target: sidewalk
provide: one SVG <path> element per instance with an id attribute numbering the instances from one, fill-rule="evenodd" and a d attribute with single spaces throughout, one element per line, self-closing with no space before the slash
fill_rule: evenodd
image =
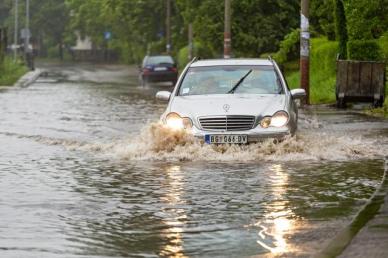
<path id="1" fill-rule="evenodd" d="M 32 83 L 39 77 L 42 72 L 42 70 L 38 69 L 33 70 L 35 71 L 30 71 L 23 75 L 15 84 L 15 86 L 20 87 L 26 87 L 30 85 Z"/>
<path id="2" fill-rule="evenodd" d="M 385 189 L 385 193 L 384 202 L 380 208 L 378 212 L 373 219 L 368 222 L 358 233 L 352 240 L 349 245 L 339 257 L 344 258 L 362 257 L 366 257 L 370 258 L 379 257 L 383 258 L 388 257 L 388 183 L 386 182 L 384 187 Z"/>
<path id="3" fill-rule="evenodd" d="M 330 241 L 328 245 L 319 253 L 315 257 L 323 258 L 330 257 L 352 258 L 356 257 L 369 258 L 384 258 L 388 257 L 388 157 L 385 157 L 384 173 L 381 184 L 369 201 L 359 212 L 350 224 L 344 227 L 344 229 L 332 239 Z"/>

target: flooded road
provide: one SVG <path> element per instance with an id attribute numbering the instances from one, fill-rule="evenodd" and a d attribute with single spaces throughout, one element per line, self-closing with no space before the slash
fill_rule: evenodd
<path id="1" fill-rule="evenodd" d="M 138 86 L 136 69 L 122 66 L 46 65 L 47 74 L 28 88 L 9 88 L 0 92 L 0 257 L 131 257 L 236 257 L 311 256 L 323 248 L 354 217 L 380 184 L 384 173 L 384 156 L 388 155 L 388 122 L 358 114 L 326 108 L 314 108 L 301 112 L 298 136 L 278 144 L 267 142 L 248 146 L 212 147 L 195 141 L 186 135 L 169 132 L 156 123 L 166 104 L 155 100 L 155 91 L 172 88 L 167 85 Z"/>

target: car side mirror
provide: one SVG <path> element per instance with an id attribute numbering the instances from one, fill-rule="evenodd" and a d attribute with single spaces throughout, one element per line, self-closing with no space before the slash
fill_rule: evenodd
<path id="1" fill-rule="evenodd" d="M 166 91 L 158 91 L 156 95 L 156 98 L 160 100 L 168 101 L 170 99 L 171 93 L 172 92 Z"/>
<path id="2" fill-rule="evenodd" d="M 294 89 L 290 91 L 291 94 L 293 98 L 298 99 L 300 99 L 306 97 L 306 91 L 303 89 Z"/>

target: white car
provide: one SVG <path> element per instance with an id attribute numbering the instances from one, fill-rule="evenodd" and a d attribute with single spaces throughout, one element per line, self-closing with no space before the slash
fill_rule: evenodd
<path id="1" fill-rule="evenodd" d="M 169 101 L 167 108 L 161 118 L 162 122 L 174 129 L 184 129 L 208 143 L 212 144 L 231 143 L 242 144 L 259 141 L 266 138 L 282 139 L 288 135 L 293 135 L 297 129 L 298 109 L 294 100 L 306 96 L 305 90 L 301 89 L 290 90 L 280 70 L 274 60 L 270 59 L 224 59 L 194 60 L 186 66 L 178 80 L 172 93 L 167 91 L 160 91 L 155 95 L 159 99 Z"/>

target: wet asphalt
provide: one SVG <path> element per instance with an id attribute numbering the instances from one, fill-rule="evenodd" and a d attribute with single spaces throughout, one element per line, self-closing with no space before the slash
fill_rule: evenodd
<path id="1" fill-rule="evenodd" d="M 385 158 L 388 154 L 388 121 L 364 115 L 360 111 L 338 110 L 328 107 L 312 107 L 300 111 L 299 131 L 296 138 L 277 145 L 266 143 L 259 145 L 217 148 L 196 143 L 183 144 L 180 139 L 176 147 L 163 148 L 171 134 L 155 134 L 159 127 L 154 126 L 167 104 L 153 98 L 157 90 L 171 90 L 171 84 L 155 84 L 142 87 L 138 85 L 136 68 L 116 65 L 65 64 L 43 63 L 38 66 L 47 72 L 28 88 L 1 88 L 0 93 L 0 257 L 240 257 L 311 257 L 324 250 L 360 212 L 379 188 L 386 194 L 381 184 L 385 171 Z M 371 256 L 386 255 L 387 249 L 379 240 L 386 239 L 386 205 L 382 205 L 377 216 L 354 237 L 342 256 L 350 257 L 372 249 Z"/>

